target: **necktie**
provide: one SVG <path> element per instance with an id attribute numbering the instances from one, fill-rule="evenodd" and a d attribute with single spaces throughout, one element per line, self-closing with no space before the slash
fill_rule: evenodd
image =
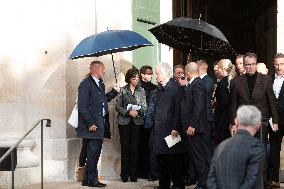
<path id="1" fill-rule="evenodd" d="M 184 88 L 185 92 L 188 92 L 189 89 L 191 84 L 187 83 L 189 84 L 185 86 L 187 87 Z"/>
<path id="2" fill-rule="evenodd" d="M 106 97 L 104 89 L 104 85 L 102 80 L 100 80 L 99 83 L 99 88 L 101 91 L 101 95 L 102 93 L 104 101 L 103 104 L 103 115 L 105 115 L 108 111 L 107 97 Z"/>

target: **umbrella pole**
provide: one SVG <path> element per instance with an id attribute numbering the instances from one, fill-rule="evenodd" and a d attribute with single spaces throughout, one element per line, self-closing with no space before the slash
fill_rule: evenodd
<path id="1" fill-rule="evenodd" d="M 113 54 L 111 53 L 113 65 L 115 78 L 116 84 L 117 82 L 117 80 L 115 67 L 113 58 Z"/>

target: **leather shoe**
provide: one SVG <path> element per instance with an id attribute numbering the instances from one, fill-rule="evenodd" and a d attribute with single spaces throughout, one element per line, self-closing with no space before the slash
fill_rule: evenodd
<path id="1" fill-rule="evenodd" d="M 193 189 L 207 189 L 205 187 L 197 186 Z"/>
<path id="2" fill-rule="evenodd" d="M 130 181 L 133 182 L 137 182 L 137 178 L 135 177 L 130 177 Z"/>
<path id="3" fill-rule="evenodd" d="M 189 186 L 197 184 L 196 183 L 196 181 L 188 180 L 185 181 L 185 186 Z"/>
<path id="4" fill-rule="evenodd" d="M 280 188 L 280 182 L 271 181 L 273 182 L 269 183 L 269 187 L 272 188 Z"/>
<path id="5" fill-rule="evenodd" d="M 194 185 L 196 184 L 196 180 L 194 179 L 190 179 L 187 175 L 185 178 L 184 176 L 184 180 L 183 178 L 185 185 L 185 186 L 189 186 Z"/>
<path id="6" fill-rule="evenodd" d="M 159 179 L 156 177 L 150 177 L 149 176 L 148 181 L 157 181 Z"/>
<path id="7" fill-rule="evenodd" d="M 98 182 L 90 184 L 89 182 L 88 187 L 106 187 L 107 185 L 98 181 Z"/>
<path id="8" fill-rule="evenodd" d="M 195 188 L 193 189 L 207 189 L 201 186 L 195 186 Z"/>
<path id="9" fill-rule="evenodd" d="M 88 186 L 88 183 L 86 181 L 82 181 L 82 186 Z"/>

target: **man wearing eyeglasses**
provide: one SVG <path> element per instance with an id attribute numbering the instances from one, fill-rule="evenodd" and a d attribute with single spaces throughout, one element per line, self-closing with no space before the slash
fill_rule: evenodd
<path id="1" fill-rule="evenodd" d="M 256 134 L 255 136 L 263 141 L 264 146 L 268 145 L 267 144 L 267 128 L 269 120 L 272 116 L 272 126 L 273 131 L 278 131 L 278 114 L 275 93 L 274 95 L 273 88 L 273 84 L 272 80 L 269 76 L 257 73 L 257 55 L 253 53 L 246 53 L 243 58 L 244 66 L 246 73 L 235 78 L 231 85 L 231 105 L 232 121 L 231 134 L 233 135 L 237 132 L 237 127 L 234 123 L 234 118 L 236 117 L 236 113 L 239 106 L 244 105 L 253 105 L 257 107 L 261 111 L 262 117 L 262 122 L 260 130 Z M 264 179 L 264 184 L 266 184 L 266 170 L 265 168 Z"/>

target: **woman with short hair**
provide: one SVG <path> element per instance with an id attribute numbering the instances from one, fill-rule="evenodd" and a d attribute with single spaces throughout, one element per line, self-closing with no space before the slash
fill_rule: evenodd
<path id="1" fill-rule="evenodd" d="M 121 151 L 121 180 L 126 183 L 130 177 L 131 182 L 136 182 L 137 180 L 138 149 L 140 131 L 144 124 L 144 114 L 147 108 L 145 91 L 142 87 L 138 85 L 139 77 L 138 70 L 133 68 L 128 70 L 125 77 L 126 86 L 122 87 L 117 97 L 117 101 L 115 109 L 118 113 L 117 119 L 119 130 L 120 135 Z"/>

